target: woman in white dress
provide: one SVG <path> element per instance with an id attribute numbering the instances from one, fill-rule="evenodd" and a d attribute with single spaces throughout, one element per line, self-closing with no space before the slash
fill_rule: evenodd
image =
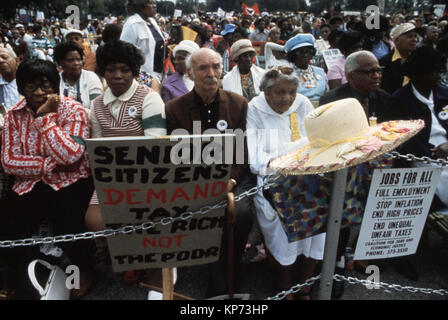
<path id="1" fill-rule="evenodd" d="M 274 159 L 292 150 L 299 148 L 298 144 L 299 138 L 305 136 L 304 117 L 314 109 L 309 99 L 297 92 L 299 81 L 292 68 L 284 66 L 274 68 L 266 73 L 261 82 L 260 88 L 262 92 L 249 103 L 247 119 L 247 134 L 251 171 L 257 175 L 258 186 L 263 184 L 263 177 L 269 173 L 269 162 Z M 323 256 L 325 240 L 325 234 L 322 234 L 294 242 L 289 243 L 278 215 L 261 191 L 254 198 L 258 218 L 267 248 L 274 259 L 272 259 L 279 273 L 278 289 L 285 290 L 290 289 L 293 284 L 291 280 L 291 268 L 300 254 L 305 257 L 300 268 L 299 281 L 303 282 L 313 276 L 315 266 L 318 260 L 322 260 Z M 309 288 L 303 288 L 296 297 L 309 300 Z M 293 298 L 290 294 L 289 299 Z"/>

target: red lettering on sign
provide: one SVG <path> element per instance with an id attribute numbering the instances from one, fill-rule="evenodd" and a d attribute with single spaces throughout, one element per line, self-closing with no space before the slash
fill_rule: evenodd
<path id="1" fill-rule="evenodd" d="M 218 182 L 214 182 L 212 188 L 211 196 L 213 197 L 217 197 L 221 195 L 226 192 L 227 185 L 225 182 L 219 181 Z"/>
<path id="2" fill-rule="evenodd" d="M 161 202 L 164 203 L 166 203 L 167 200 L 166 191 L 165 189 L 162 189 L 158 194 L 156 193 L 151 189 L 149 189 L 147 193 L 147 199 L 146 201 L 149 205 L 151 202 L 151 197 L 153 196 L 158 199 L 162 198 L 161 199 Z"/>
<path id="3" fill-rule="evenodd" d="M 104 204 L 107 205 L 115 205 L 120 203 L 123 199 L 123 194 L 120 190 L 114 189 L 103 189 L 103 192 L 106 194 L 107 200 Z M 115 200 L 114 198 L 114 194 L 116 195 Z"/>
<path id="4" fill-rule="evenodd" d="M 186 237 L 187 237 L 186 233 L 181 235 L 175 235 L 171 237 L 165 236 L 157 238 L 158 237 L 148 238 L 144 237 L 143 240 L 143 248 L 145 248 L 149 246 L 154 248 L 156 247 L 165 248 L 169 248 L 173 246 L 173 241 L 174 243 L 175 247 L 180 248 L 182 244 L 182 240 Z"/>
<path id="5" fill-rule="evenodd" d="M 180 187 L 179 186 L 173 194 L 171 198 L 170 202 L 174 202 L 177 198 L 183 198 L 188 201 L 190 201 L 190 199 L 183 189 Z"/>
<path id="6" fill-rule="evenodd" d="M 200 187 L 201 187 L 199 184 L 195 185 L 194 194 L 193 198 L 196 200 L 199 196 L 199 194 L 202 198 L 206 199 L 208 196 L 209 183 L 205 183 L 204 188 L 206 190 L 202 191 Z"/>
<path id="7" fill-rule="evenodd" d="M 127 189 L 126 192 L 126 204 L 129 205 L 138 205 L 143 203 L 140 201 L 138 201 L 134 202 L 133 199 L 136 195 L 134 194 L 140 192 L 140 189 Z"/>

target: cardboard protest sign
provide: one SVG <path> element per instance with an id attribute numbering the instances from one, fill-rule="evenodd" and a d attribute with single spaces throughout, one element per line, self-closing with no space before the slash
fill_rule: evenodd
<path id="1" fill-rule="evenodd" d="M 177 141 L 169 138 L 152 139 L 145 137 L 131 137 L 90 139 L 86 142 L 96 189 L 106 229 L 115 229 L 130 225 L 139 225 L 147 221 L 156 222 L 176 217 L 186 212 L 193 212 L 207 205 L 214 205 L 226 198 L 231 166 L 227 158 L 223 161 L 216 160 L 224 151 L 228 136 L 232 139 L 234 135 L 212 135 L 208 136 L 185 136 Z M 107 238 L 114 272 L 130 270 L 163 267 L 188 266 L 214 262 L 219 259 L 222 231 L 225 220 L 225 207 L 183 220 L 181 219 L 143 231 Z M 191 156 L 198 161 L 190 162 Z M 211 152 L 215 165 L 210 159 Z"/>
<path id="2" fill-rule="evenodd" d="M 421 168 L 375 170 L 370 190 L 354 258 L 355 260 L 380 259 L 410 255 L 415 253 L 427 218 L 428 213 L 441 173 L 441 168 Z"/>
<path id="3" fill-rule="evenodd" d="M 437 4 L 433 6 L 434 8 L 434 15 L 435 15 L 439 18 L 443 17 L 445 11 L 446 5 L 444 4 Z"/>
<path id="4" fill-rule="evenodd" d="M 177 18 L 182 16 L 182 10 L 179 9 L 175 9 L 174 12 L 173 16 L 175 17 L 173 18 Z"/>
<path id="5" fill-rule="evenodd" d="M 328 69 L 334 64 L 336 60 L 337 60 L 344 56 L 343 55 L 339 50 L 340 49 L 328 49 L 330 50 L 326 50 L 322 51 L 322 55 L 326 64 Z"/>

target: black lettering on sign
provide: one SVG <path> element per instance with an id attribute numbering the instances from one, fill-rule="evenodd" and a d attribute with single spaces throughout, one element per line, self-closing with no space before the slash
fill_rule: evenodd
<path id="1" fill-rule="evenodd" d="M 96 156 L 103 157 L 103 159 L 95 159 L 95 162 L 101 164 L 110 164 L 112 163 L 114 158 L 111 152 L 111 149 L 107 147 L 97 147 L 94 149 L 94 153 Z"/>
<path id="2" fill-rule="evenodd" d="M 148 208 L 133 208 L 129 209 L 130 212 L 135 214 L 135 219 L 140 220 L 144 219 L 143 218 L 143 214 L 148 212 L 151 210 Z"/>
<path id="3" fill-rule="evenodd" d="M 213 175 L 213 179 L 219 180 L 220 179 L 224 178 L 227 174 L 229 170 L 229 165 L 218 165 L 217 164 L 216 169 L 218 172 Z"/>
<path id="4" fill-rule="evenodd" d="M 110 174 L 110 169 L 101 167 L 98 167 L 94 169 L 95 180 L 100 182 L 104 182 L 108 183 L 113 181 L 112 177 L 106 174 Z"/>
<path id="5" fill-rule="evenodd" d="M 136 161 L 138 165 L 141 165 L 146 164 L 146 161 L 153 164 L 157 164 L 159 163 L 160 151 L 160 146 L 153 146 L 150 150 L 146 147 L 142 146 L 137 148 L 137 158 L 136 156 L 137 161 Z"/>
<path id="6" fill-rule="evenodd" d="M 164 184 L 168 183 L 168 179 L 165 178 L 166 174 L 171 170 L 168 168 L 154 168 L 153 171 L 157 174 L 155 178 L 153 179 L 152 183 L 157 184 Z"/>
<path id="7" fill-rule="evenodd" d="M 176 168 L 174 174 L 175 175 L 174 179 L 174 183 L 185 183 L 190 182 L 190 179 L 185 177 L 185 173 L 189 172 L 191 169 L 191 167 L 178 167 L 180 168 Z"/>
<path id="8" fill-rule="evenodd" d="M 126 155 L 127 156 L 129 151 L 129 147 L 128 146 L 124 146 L 122 147 L 116 147 L 115 150 L 116 159 L 115 160 L 116 165 L 123 165 L 125 166 L 134 164 L 134 161 L 129 159 L 126 159 Z"/>

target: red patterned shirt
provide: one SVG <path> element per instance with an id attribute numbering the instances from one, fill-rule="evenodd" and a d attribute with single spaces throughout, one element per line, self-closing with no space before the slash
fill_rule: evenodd
<path id="1" fill-rule="evenodd" d="M 90 132 L 88 115 L 84 107 L 79 103 L 72 99 L 61 96 L 58 110 L 36 118 L 34 112 L 28 107 L 25 98 L 9 111 L 6 117 L 2 137 L 2 149 L 1 160 L 6 173 L 15 176 L 13 190 L 20 195 L 31 191 L 36 183 L 40 181 L 51 186 L 56 191 L 72 184 L 82 178 L 90 176 L 90 170 L 86 152 L 81 139 L 86 139 L 90 137 Z"/>

